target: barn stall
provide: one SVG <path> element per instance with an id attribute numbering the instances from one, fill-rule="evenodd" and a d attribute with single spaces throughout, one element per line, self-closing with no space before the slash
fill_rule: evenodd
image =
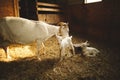
<path id="1" fill-rule="evenodd" d="M 102 0 L 104 1 L 98 0 L 99 2 L 92 3 L 90 2 L 87 3 L 87 0 L 33 0 L 1 0 L 0 3 L 0 17 L 13 16 L 17 17 L 21 17 L 33 20 L 41 20 L 46 22 L 47 23 L 56 25 L 59 22 L 69 22 L 69 27 L 70 31 L 69 34 L 73 36 L 72 40 L 73 44 L 82 43 L 86 41 L 93 47 L 99 50 L 100 52 L 97 56 L 93 57 L 89 57 L 83 56 L 81 55 L 81 51 L 76 51 L 75 55 L 59 62 L 60 54 L 60 50 L 58 42 L 55 36 L 54 36 L 50 38 L 46 41 L 44 42 L 45 46 L 46 53 L 43 53 L 44 48 L 41 48 L 40 53 L 41 61 L 39 61 L 36 57 L 36 43 L 34 42 L 30 44 L 26 45 L 21 45 L 15 44 L 8 46 L 8 52 L 12 59 L 6 59 L 5 53 L 3 49 L 1 47 L 0 50 L 0 79 L 3 80 L 57 80 L 119 80 L 120 72 L 120 63 L 119 65 L 120 57 L 119 50 L 120 38 L 118 35 L 120 34 L 119 29 L 119 22 L 118 18 L 120 17 L 120 13 L 119 9 L 120 7 L 119 3 L 120 1 L 118 0 Z M 2 44 L 1 41 L 0 44 Z"/>

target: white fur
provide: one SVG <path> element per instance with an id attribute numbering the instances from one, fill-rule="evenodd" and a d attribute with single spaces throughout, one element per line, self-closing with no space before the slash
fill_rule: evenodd
<path id="1" fill-rule="evenodd" d="M 5 18 L 1 18 L 0 21 L 0 36 L 2 36 L 3 40 L 7 40 L 11 43 L 24 44 L 28 44 L 32 42 L 37 41 L 37 51 L 38 57 L 40 60 L 39 55 L 39 49 L 42 42 L 43 42 L 52 36 L 59 32 L 59 27 L 57 26 L 51 25 L 46 23 L 42 21 L 37 21 L 29 20 L 24 18 L 14 17 L 3 17 Z"/>
<path id="2" fill-rule="evenodd" d="M 60 55 L 61 61 L 67 54 L 67 56 L 71 56 L 70 50 L 72 50 L 72 53 L 75 54 L 75 53 L 72 41 L 72 36 L 68 37 L 62 38 L 62 36 L 58 36 L 57 34 L 57 38 L 60 45 Z"/>
<path id="3" fill-rule="evenodd" d="M 91 47 L 86 47 L 84 48 L 83 49 L 83 55 L 90 57 L 93 57 L 97 55 L 100 51 L 98 49 Z"/>
<path id="4" fill-rule="evenodd" d="M 84 56 L 93 57 L 97 55 L 100 51 L 98 49 L 91 47 L 87 47 L 91 44 L 88 43 L 88 41 L 85 42 L 80 44 L 80 45 L 82 48 L 83 54 Z"/>

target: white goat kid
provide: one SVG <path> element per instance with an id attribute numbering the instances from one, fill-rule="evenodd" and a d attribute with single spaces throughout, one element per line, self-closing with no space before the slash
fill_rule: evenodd
<path id="1" fill-rule="evenodd" d="M 60 46 L 60 61 L 64 59 L 66 57 L 64 56 L 71 57 L 73 55 L 71 54 L 75 55 L 75 53 L 72 41 L 72 36 L 63 38 L 60 36 L 56 35 L 57 38 Z M 71 53 L 70 51 L 72 50 L 72 54 Z"/>
<path id="2" fill-rule="evenodd" d="M 83 43 L 81 43 L 80 47 L 81 45 L 82 51 L 84 56 L 93 57 L 97 55 L 100 51 L 97 49 L 92 47 L 88 47 L 89 45 L 88 41 L 87 41 Z"/>

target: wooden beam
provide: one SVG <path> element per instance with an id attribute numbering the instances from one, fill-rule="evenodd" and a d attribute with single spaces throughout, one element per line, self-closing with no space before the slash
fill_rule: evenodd
<path id="1" fill-rule="evenodd" d="M 38 7 L 39 6 L 43 6 L 56 7 L 60 7 L 60 6 L 56 4 L 46 3 L 41 2 L 37 2 Z"/>
<path id="2" fill-rule="evenodd" d="M 55 12 L 60 12 L 61 10 L 60 9 L 52 8 L 37 8 L 38 11 L 42 11 Z"/>
<path id="3" fill-rule="evenodd" d="M 14 5 L 14 16 L 19 17 L 20 16 L 19 11 L 19 7 L 18 0 L 13 0 L 13 5 L 14 3 L 13 7 Z"/>

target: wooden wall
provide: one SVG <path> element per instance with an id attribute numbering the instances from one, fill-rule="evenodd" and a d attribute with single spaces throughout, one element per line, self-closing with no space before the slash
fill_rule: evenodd
<path id="1" fill-rule="evenodd" d="M 63 6 L 62 6 L 64 2 L 61 1 L 63 0 L 59 1 L 55 0 L 50 1 L 52 0 L 0 0 L 0 17 L 11 16 L 17 16 L 29 19 L 36 20 L 41 20 L 51 24 L 55 24 L 61 21 L 65 21 L 64 15 L 64 11 L 62 11 Z M 60 5 L 61 12 L 47 11 L 39 10 L 38 12 L 37 8 L 38 10 L 37 2 L 44 2 L 50 4 L 55 4 Z M 46 6 L 44 7 L 46 8 L 57 9 L 56 7 L 52 6 Z M 42 6 L 38 5 L 43 8 L 44 6 Z"/>
<path id="2" fill-rule="evenodd" d="M 47 6 L 46 4 L 50 5 L 55 4 L 62 6 L 59 8 L 62 9 L 63 6 L 59 4 L 64 3 L 56 0 L 20 0 L 20 2 L 19 3 L 21 8 L 20 9 L 20 17 L 21 17 L 34 20 L 41 20 L 51 24 L 55 24 L 61 21 L 65 21 L 64 15 L 63 11 L 64 12 L 65 11 L 60 10 L 62 11 L 62 12 L 52 11 L 52 9 L 55 10 L 59 9 L 58 8 L 54 6 Z M 40 4 L 43 3 L 42 5 L 37 5 Z M 44 10 L 45 7 L 46 10 Z"/>
<path id="3" fill-rule="evenodd" d="M 41 20 L 51 24 L 57 24 L 59 22 L 64 21 L 63 15 L 59 14 L 39 14 L 38 16 L 39 20 Z"/>
<path id="4" fill-rule="evenodd" d="M 64 9 L 62 8 L 66 8 L 65 7 L 64 3 L 65 5 L 65 0 L 63 3 L 63 0 L 37 0 L 38 6 L 37 5 L 38 13 L 37 11 L 38 15 L 38 19 L 46 22 L 51 24 L 55 24 L 62 21 L 66 21 L 66 18 L 64 13 Z"/>
<path id="5" fill-rule="evenodd" d="M 0 17 L 11 16 L 19 16 L 18 4 L 18 0 L 0 0 Z"/>
<path id="6" fill-rule="evenodd" d="M 120 19 L 119 21 L 120 17 L 120 1 L 118 0 L 103 0 L 103 1 L 98 3 L 84 4 L 79 4 L 69 5 L 67 9 L 68 9 L 68 13 L 69 17 L 70 27 L 73 33 L 74 32 L 75 32 L 81 35 L 87 35 L 92 38 L 96 38 L 96 39 L 108 42 L 117 43 L 119 43 L 120 41 L 120 37 L 118 36 L 120 33 L 120 28 L 119 30 L 120 24 L 119 26 L 120 22 Z"/>

